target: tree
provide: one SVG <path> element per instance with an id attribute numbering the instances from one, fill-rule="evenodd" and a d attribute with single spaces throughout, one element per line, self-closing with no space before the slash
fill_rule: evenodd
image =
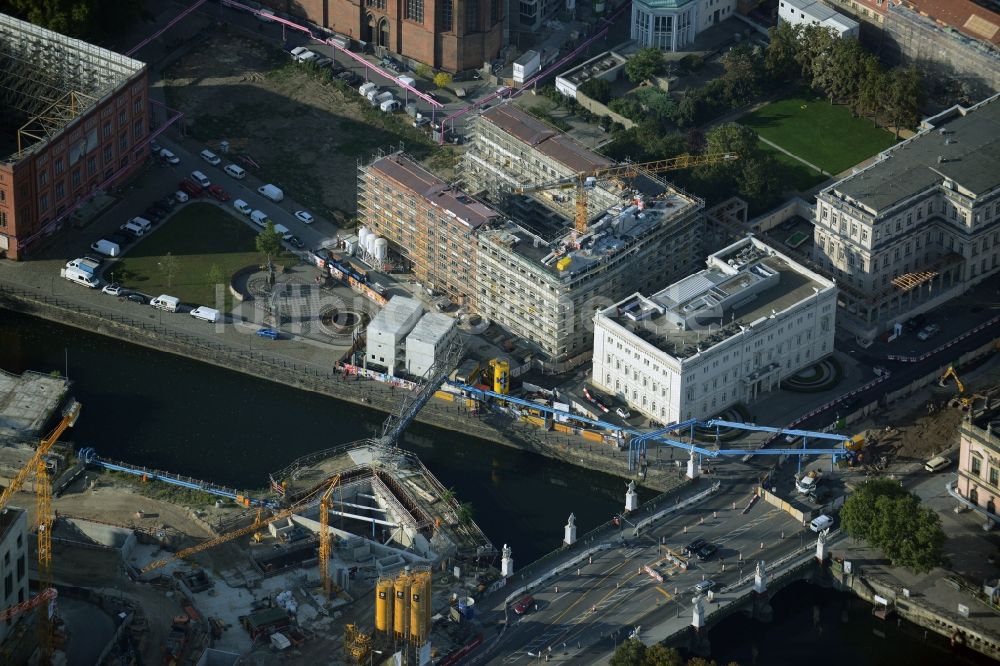
<path id="1" fill-rule="evenodd" d="M 611 98 L 611 84 L 606 80 L 598 78 L 593 78 L 586 81 L 579 86 L 578 90 L 583 93 L 588 97 L 604 104 L 606 104 Z"/>
<path id="2" fill-rule="evenodd" d="M 628 79 L 634 83 L 640 83 L 649 79 L 662 71 L 664 64 L 663 53 L 657 48 L 648 47 L 639 50 L 629 59 L 625 65 L 625 72 Z"/>
<path id="3" fill-rule="evenodd" d="M 758 136 L 753 129 L 737 123 L 725 123 L 712 128 L 706 135 L 706 153 L 735 153 L 742 159 L 747 159 L 754 156 L 758 150 Z M 724 162 L 715 166 L 722 167 L 731 166 L 735 162 Z"/>
<path id="4" fill-rule="evenodd" d="M 429 65 L 422 63 L 418 63 L 414 69 L 414 73 L 419 77 L 427 79 L 432 79 L 434 75 L 433 69 Z"/>
<path id="5" fill-rule="evenodd" d="M 685 90 L 682 94 L 675 111 L 673 121 L 680 127 L 688 127 L 694 124 L 697 118 L 701 115 L 702 100 L 696 91 Z"/>
<path id="6" fill-rule="evenodd" d="M 853 538 L 865 541 L 880 549 L 894 566 L 906 567 L 917 573 L 923 573 L 945 562 L 943 548 L 946 537 L 942 529 L 938 515 L 931 510 L 921 506 L 919 497 L 903 489 L 897 482 L 886 479 L 876 479 L 863 482 L 846 500 L 840 515 L 842 527 Z"/>
<path id="7" fill-rule="evenodd" d="M 466 525 L 472 522 L 474 518 L 475 512 L 474 506 L 469 502 L 464 502 L 459 505 L 457 512 L 457 517 L 461 525 Z"/>
<path id="8" fill-rule="evenodd" d="M 217 264 L 213 264 L 210 268 L 207 274 L 207 279 L 212 286 L 221 284 L 225 281 L 226 277 L 225 273 L 221 267 Z"/>
<path id="9" fill-rule="evenodd" d="M 439 88 L 443 88 L 448 86 L 454 81 L 450 73 L 444 72 L 439 72 L 435 74 L 433 80 L 435 85 Z"/>
<path id="10" fill-rule="evenodd" d="M 899 136 L 900 127 L 911 127 L 916 125 L 918 120 L 918 111 L 921 99 L 921 81 L 919 72 L 914 66 L 894 68 L 888 72 L 888 87 L 886 91 L 886 112 L 888 120 L 893 127 L 897 140 Z"/>
<path id="11" fill-rule="evenodd" d="M 722 79 L 725 85 L 725 91 L 727 99 L 731 106 L 735 107 L 744 105 L 760 94 L 759 73 L 761 71 L 759 54 L 756 50 L 743 43 L 733 48 L 723 56 L 722 61 L 725 71 Z"/>
<path id="12" fill-rule="evenodd" d="M 646 649 L 643 666 L 684 666 L 684 661 L 679 652 L 674 648 L 667 647 L 661 644 L 657 644 Z"/>
<path id="13" fill-rule="evenodd" d="M 876 58 L 872 57 L 866 60 L 864 71 L 858 89 L 858 95 L 854 105 L 857 115 L 871 117 L 877 128 L 879 115 L 885 110 L 885 90 L 888 84 L 888 80 L 885 71 Z"/>
<path id="14" fill-rule="evenodd" d="M 875 57 L 862 47 L 858 41 L 853 39 L 840 39 L 834 42 L 829 67 L 814 78 L 813 85 L 823 90 L 831 103 L 838 101 L 852 104 L 857 97 L 860 85 L 866 70 L 867 59 Z"/>
<path id="15" fill-rule="evenodd" d="M 93 39 L 118 33 L 142 15 L 142 3 L 134 0 L 102 0 L 98 2 L 91 0 L 9 0 L 8 4 L 10 8 L 7 12 L 12 13 L 32 23 L 66 35 Z"/>
<path id="16" fill-rule="evenodd" d="M 643 662 L 645 658 L 647 649 L 645 645 L 637 638 L 631 638 L 622 642 L 616 650 L 610 661 L 611 666 L 643 666 Z"/>
<path id="17" fill-rule="evenodd" d="M 274 270 L 273 261 L 282 251 L 282 236 L 275 229 L 274 223 L 268 219 L 265 229 L 258 234 L 255 241 L 256 249 L 261 256 L 271 275 L 272 283 Z"/>
<path id="18" fill-rule="evenodd" d="M 168 288 L 172 285 L 172 280 L 178 271 L 179 267 L 177 258 L 168 252 L 158 264 L 158 269 L 166 276 Z"/>
<path id="19" fill-rule="evenodd" d="M 823 67 L 828 66 L 828 60 L 831 53 L 834 41 L 838 39 L 830 28 L 823 26 L 810 24 L 802 27 L 796 59 L 800 67 L 801 76 L 811 85 L 816 73 L 822 71 Z"/>
<path id="20" fill-rule="evenodd" d="M 801 68 L 797 61 L 798 52 L 800 48 L 801 27 L 782 21 L 776 26 L 769 29 L 770 41 L 765 53 L 764 63 L 766 72 L 773 78 L 781 81 L 793 79 L 801 72 Z"/>

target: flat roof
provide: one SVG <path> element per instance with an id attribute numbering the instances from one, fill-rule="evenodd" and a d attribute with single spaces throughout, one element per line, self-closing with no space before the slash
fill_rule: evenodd
<path id="1" fill-rule="evenodd" d="M 658 227 L 699 207 L 700 202 L 673 188 L 668 188 L 660 197 L 650 200 L 641 197 L 642 209 L 637 205 L 620 204 L 611 208 L 598 220 L 589 226 L 587 234 L 576 236 L 571 225 L 562 229 L 559 237 L 552 239 L 544 238 L 520 225 L 510 221 L 496 228 L 484 232 L 483 237 L 498 245 L 504 246 L 552 275 L 568 277 L 590 268 L 603 260 L 629 248 L 638 240 L 656 231 Z"/>
<path id="2" fill-rule="evenodd" d="M 41 439 L 41 430 L 56 411 L 67 391 L 67 384 L 64 378 L 32 372 L 17 375 L 0 370 L 0 438 L 11 438 L 19 440 Z"/>
<path id="3" fill-rule="evenodd" d="M 858 28 L 859 24 L 851 18 L 840 13 L 828 6 L 817 0 L 783 0 L 789 5 L 796 8 L 812 17 L 824 23 L 833 23 L 839 25 L 845 29 Z"/>
<path id="4" fill-rule="evenodd" d="M 683 359 L 705 351 L 741 333 L 742 329 L 773 314 L 779 314 L 816 293 L 835 288 L 834 283 L 810 271 L 756 239 L 746 238 L 708 257 L 708 267 L 673 284 L 648 297 L 637 293 L 602 311 L 602 315 L 661 350 L 676 358 Z"/>
<path id="5" fill-rule="evenodd" d="M 968 109 L 956 107 L 925 121 L 928 127 L 910 139 L 882 152 L 875 163 L 832 185 L 824 191 L 845 197 L 877 213 L 947 180 L 953 181 L 957 188 L 978 197 L 1000 185 L 1000 93 Z"/>
<path id="6" fill-rule="evenodd" d="M 482 117 L 504 131 L 575 172 L 581 172 L 614 165 L 611 160 L 588 149 L 574 140 L 560 133 L 511 103 L 504 103 L 493 107 L 483 112 Z"/>
<path id="7" fill-rule="evenodd" d="M 494 219 L 500 217 L 500 214 L 462 191 L 452 187 L 447 183 L 402 154 L 397 153 L 379 159 L 372 163 L 371 168 L 420 196 L 433 206 L 440 207 L 469 228 L 476 229 Z"/>
<path id="8" fill-rule="evenodd" d="M 402 335 L 409 331 L 416 322 L 414 317 L 424 310 L 421 304 L 417 299 L 396 295 L 391 297 L 383 309 L 378 312 L 369 324 L 369 329 L 393 335 Z"/>
<path id="9" fill-rule="evenodd" d="M 9 505 L 0 511 L 0 541 L 3 541 L 12 527 L 16 524 L 21 515 L 25 513 L 23 509 Z"/>
<path id="10" fill-rule="evenodd" d="M 456 323 L 454 319 L 441 313 L 429 312 L 422 317 L 407 337 L 407 344 L 411 341 L 418 342 L 422 342 L 430 345 L 434 345 L 444 337 L 455 327 Z"/>
<path id="11" fill-rule="evenodd" d="M 589 79 L 600 76 L 611 70 L 624 65 L 628 60 L 619 54 L 612 51 L 607 51 L 564 72 L 556 77 L 574 84 L 580 84 Z"/>

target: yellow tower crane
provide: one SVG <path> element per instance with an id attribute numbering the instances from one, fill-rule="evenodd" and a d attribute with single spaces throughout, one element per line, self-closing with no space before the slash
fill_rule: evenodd
<path id="1" fill-rule="evenodd" d="M 330 499 L 334 490 L 339 484 L 341 475 L 337 474 L 332 480 L 320 499 L 320 517 L 319 550 L 318 554 L 320 577 L 323 591 L 325 598 L 329 598 L 333 587 L 329 574 L 328 565 L 331 543 L 329 528 L 329 521 Z"/>
<path id="2" fill-rule="evenodd" d="M 53 589 L 52 572 L 52 550 L 51 531 L 54 520 L 51 505 L 51 486 L 46 466 L 45 457 L 65 430 L 74 425 L 79 415 L 81 407 L 79 402 L 71 400 L 64 410 L 60 421 L 49 435 L 42 439 L 31 458 L 18 472 L 0 496 L 0 510 L 5 509 L 13 494 L 21 489 L 29 474 L 35 473 L 37 547 L 39 596 L 56 596 L 48 590 Z M 52 652 L 52 634 L 50 624 L 50 604 L 40 604 L 39 608 L 38 627 L 41 662 L 46 664 Z"/>
<path id="3" fill-rule="evenodd" d="M 620 179 L 632 179 L 643 173 L 655 174 L 736 160 L 738 155 L 731 153 L 717 153 L 702 155 L 683 155 L 678 157 L 641 163 L 625 164 L 592 170 L 540 184 L 513 188 L 515 193 L 522 194 L 546 190 L 576 188 L 575 210 L 575 230 L 581 234 L 586 233 L 588 226 L 588 214 L 587 210 L 588 190 L 593 188 L 599 180 Z"/>

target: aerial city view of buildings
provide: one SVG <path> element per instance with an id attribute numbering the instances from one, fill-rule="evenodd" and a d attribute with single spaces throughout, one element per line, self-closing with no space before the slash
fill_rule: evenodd
<path id="1" fill-rule="evenodd" d="M 991 663 L 1000 657 L 1000 262 L 1000 14 L 992 3 L 969 0 L 517 0 L 74 2 L 14 1 L 0 13 L 0 661 L 6 664 L 471 663 L 675 664 L 788 663 L 807 645 L 776 638 L 803 634 L 816 663 Z M 101 362 L 101 340 L 122 354 Z M 825 632 L 825 608 L 843 609 Z M 157 442 L 185 442 L 183 457 Z M 117 368 L 144 381 L 122 383 Z"/>

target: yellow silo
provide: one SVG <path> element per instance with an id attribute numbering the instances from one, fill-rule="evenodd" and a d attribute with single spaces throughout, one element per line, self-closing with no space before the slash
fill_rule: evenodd
<path id="1" fill-rule="evenodd" d="M 395 597 L 392 611 L 393 613 L 393 632 L 399 638 L 405 638 L 409 607 L 409 598 L 411 579 L 410 575 L 406 573 L 400 573 L 393 583 L 393 588 Z"/>
<path id="2" fill-rule="evenodd" d="M 419 645 L 423 643 L 426 633 L 424 629 L 425 607 L 427 601 L 424 596 L 424 579 L 427 574 L 424 572 L 417 572 L 413 577 L 410 588 L 409 629 L 409 634 L 410 638 L 414 643 Z"/>
<path id="3" fill-rule="evenodd" d="M 376 587 L 376 598 L 375 625 L 377 630 L 381 632 L 387 633 L 392 630 L 392 622 L 393 594 L 394 596 L 393 583 L 391 580 L 379 580 Z"/>
<path id="4" fill-rule="evenodd" d="M 494 359 L 491 363 L 494 372 L 493 381 L 493 392 L 505 395 L 509 393 L 510 389 L 510 365 L 508 361 L 503 359 Z"/>

